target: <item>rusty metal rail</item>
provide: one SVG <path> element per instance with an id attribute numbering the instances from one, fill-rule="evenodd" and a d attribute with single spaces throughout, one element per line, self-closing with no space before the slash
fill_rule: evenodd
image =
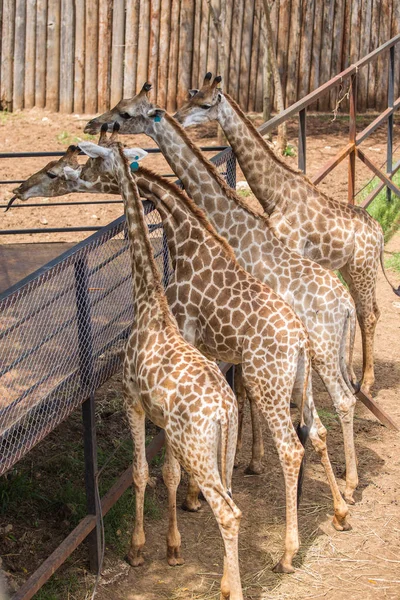
<path id="1" fill-rule="evenodd" d="M 354 204 L 355 192 L 355 166 L 357 157 L 382 181 L 361 204 L 365 209 L 385 186 L 387 190 L 387 198 L 390 202 L 392 192 L 400 197 L 400 188 L 393 183 L 392 178 L 396 171 L 400 168 L 400 164 L 392 165 L 393 137 L 393 115 L 400 107 L 400 97 L 394 100 L 395 48 L 400 42 L 399 34 L 349 67 L 303 98 L 265 123 L 258 130 L 263 136 L 271 132 L 284 122 L 298 114 L 299 120 L 298 168 L 306 173 L 306 109 L 324 95 L 349 79 L 349 143 L 324 165 L 312 179 L 313 183 L 318 184 L 337 166 L 348 156 L 348 201 Z M 388 108 L 360 133 L 356 134 L 356 117 L 357 83 L 360 69 L 367 65 L 385 52 L 389 52 L 388 81 Z M 387 152 L 386 163 L 386 173 L 382 172 L 365 154 L 359 147 L 374 131 L 387 121 L 388 131 Z"/>

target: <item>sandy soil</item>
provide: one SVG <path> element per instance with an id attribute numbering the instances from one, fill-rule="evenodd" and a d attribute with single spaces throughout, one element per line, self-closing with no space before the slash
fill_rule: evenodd
<path id="1" fill-rule="evenodd" d="M 250 429 L 247 418 L 244 449 L 240 467 L 235 470 L 233 487 L 235 500 L 244 513 L 240 534 L 240 554 L 242 581 L 246 599 L 297 600 L 320 598 L 339 600 L 400 599 L 400 518 L 399 495 L 400 435 L 383 427 L 360 403 L 356 412 L 355 433 L 359 465 L 360 484 L 350 518 L 354 530 L 344 533 L 336 532 L 330 525 L 332 505 L 321 465 L 309 447 L 304 492 L 299 518 L 302 545 L 295 562 L 296 572 L 289 576 L 277 576 L 270 571 L 282 552 L 284 529 L 284 494 L 281 470 L 267 427 L 265 427 L 266 472 L 260 477 L 245 477 L 243 471 L 249 460 Z M 133 569 L 108 546 L 97 598 L 101 600 L 154 600 L 162 598 L 180 600 L 217 598 L 223 558 L 222 542 L 213 517 L 206 504 L 198 515 L 178 511 L 185 566 L 169 568 L 165 559 L 166 508 L 162 509 L 162 519 L 147 522 L 146 562 L 142 568 Z M 378 302 L 382 312 L 376 335 L 376 383 L 374 395 L 400 426 L 400 408 L 398 397 L 400 392 L 399 331 L 400 305 L 380 273 L 378 287 Z M 0 151 L 49 150 L 64 149 L 81 136 L 86 118 L 53 115 L 37 111 L 27 111 L 4 119 L 0 126 Z M 41 226 L 40 219 L 44 217 L 50 225 L 105 224 L 121 214 L 120 206 L 51 207 L 49 201 L 41 208 L 14 209 L 2 217 L 1 228 Z M 347 127 L 341 120 L 330 124 L 328 117 L 310 118 L 308 146 L 308 173 L 313 174 L 346 143 Z M 314 379 L 315 400 L 328 431 L 330 456 L 341 487 L 344 464 L 341 430 L 328 397 L 319 381 Z M 5 569 L 12 563 L 15 580 L 21 582 L 57 544 L 56 535 L 43 524 L 43 531 L 34 534 L 44 535 L 43 556 L 30 557 L 14 555 L 11 547 L 7 547 L 7 556 L 2 552 Z M 46 159 L 12 160 L 0 160 L 0 179 L 25 177 L 46 163 Z M 87 574 L 86 553 L 81 549 L 63 569 L 79 571 L 80 591 L 71 597 L 81 600 L 89 597 L 93 578 Z M 345 200 L 347 164 L 343 165 L 321 186 L 332 195 Z M 367 142 L 368 153 L 378 165 L 383 163 L 385 154 L 385 131 L 381 130 Z M 78 240 L 80 236 L 43 234 L 39 237 L 27 236 L 3 236 L 2 243 L 21 241 Z M 157 484 L 152 492 L 163 508 L 166 496 L 159 469 L 155 469 Z M 357 179 L 359 188 L 369 179 L 369 173 L 357 162 Z M 169 171 L 160 157 L 150 158 L 147 163 L 161 172 Z M 388 244 L 387 253 L 400 250 L 400 234 Z M 0 202 L 10 199 L 10 187 L 2 186 Z M 361 369 L 360 342 L 357 338 L 356 368 Z M 136 137 L 134 143 L 149 147 L 150 140 Z M 290 127 L 290 139 L 295 145 L 296 127 Z M 63 130 L 69 134 L 68 141 L 57 138 Z M 199 143 L 209 145 L 213 140 L 197 137 Z M 120 379 L 116 377 L 111 385 L 119 391 Z M 364 127 L 373 117 L 358 122 L 359 128 Z M 184 485 L 179 491 L 179 503 L 184 496 Z M 64 424 L 56 432 L 62 435 Z M 291 164 L 296 164 L 296 159 L 288 158 Z M 398 275 L 391 273 L 394 281 Z"/>

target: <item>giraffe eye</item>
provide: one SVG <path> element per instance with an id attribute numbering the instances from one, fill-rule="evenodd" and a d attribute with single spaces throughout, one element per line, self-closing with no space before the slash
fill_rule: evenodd
<path id="1" fill-rule="evenodd" d="M 211 108 L 211 105 L 209 104 L 203 104 L 199 106 L 202 107 L 200 108 L 207 110 Z"/>
<path id="2" fill-rule="evenodd" d="M 49 171 L 45 173 L 47 174 L 47 176 L 52 179 L 54 179 L 58 176 L 57 175 Z"/>
<path id="3" fill-rule="evenodd" d="M 127 119 L 131 118 L 131 115 L 129 113 L 125 112 L 126 113 L 119 113 L 119 114 L 122 118 Z"/>

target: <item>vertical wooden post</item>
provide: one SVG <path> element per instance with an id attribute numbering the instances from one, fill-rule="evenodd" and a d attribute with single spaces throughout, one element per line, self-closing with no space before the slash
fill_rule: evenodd
<path id="1" fill-rule="evenodd" d="M 310 76 L 312 60 L 312 50 L 313 36 L 308 34 L 309 30 L 313 31 L 314 12 L 314 0 L 310 0 L 303 3 L 302 22 L 302 42 L 300 46 L 299 84 L 298 89 L 299 98 L 302 98 L 308 94 L 310 90 Z"/>
<path id="2" fill-rule="evenodd" d="M 1 74 L 1 109 L 11 111 L 13 107 L 13 67 L 14 45 L 14 32 L 15 10 L 15 4 L 14 0 L 3 0 L 3 12 L 2 35 L 2 51 Z"/>
<path id="3" fill-rule="evenodd" d="M 84 109 L 86 113 L 92 114 L 97 111 L 97 99 L 98 95 L 97 82 L 98 58 L 98 4 L 97 0 L 86 0 L 85 5 L 85 71 L 85 79 L 84 86 L 85 94 Z"/>
<path id="4" fill-rule="evenodd" d="M 248 109 L 250 76 L 251 58 L 251 44 L 253 32 L 254 8 L 254 0 L 245 0 L 245 7 L 242 26 L 242 37 L 240 55 L 240 61 L 238 67 L 240 70 L 239 95 L 239 103 L 243 110 L 247 111 Z"/>
<path id="5" fill-rule="evenodd" d="M 27 0 L 26 11 L 26 33 L 25 56 L 25 76 L 24 99 L 24 108 L 32 108 L 35 103 L 35 39 L 36 17 L 36 0 Z"/>
<path id="6" fill-rule="evenodd" d="M 136 91 L 140 90 L 148 78 L 148 68 L 149 46 L 149 36 L 150 2 L 147 0 L 141 0 L 140 4 L 139 21 L 138 44 L 138 53 L 137 74 Z M 179 0 L 174 0 L 178 2 L 178 11 L 179 9 Z"/>
<path id="7" fill-rule="evenodd" d="M 36 12 L 36 16 L 35 65 L 35 105 L 39 108 L 44 108 L 46 95 L 46 64 L 47 58 L 46 54 L 47 40 L 47 0 L 37 0 Z"/>
<path id="8" fill-rule="evenodd" d="M 302 11 L 301 0 L 292 0 L 290 31 L 288 50 L 287 83 L 286 81 L 286 106 L 290 105 L 296 101 L 298 88 L 299 66 L 301 31 L 301 23 Z M 335 5 L 332 1 L 330 4 Z"/>
<path id="9" fill-rule="evenodd" d="M 59 86 L 60 64 L 60 4 L 59 0 L 48 0 L 47 27 L 47 55 L 46 78 L 46 108 L 52 111 L 57 111 L 59 107 Z"/>
<path id="10" fill-rule="evenodd" d="M 333 39 L 332 35 L 334 15 L 335 3 L 333 2 L 324 2 L 323 19 L 323 29 L 322 50 L 323 56 L 320 63 L 320 76 L 319 81 L 321 85 L 329 80 L 331 76 L 331 62 Z M 318 100 L 318 108 L 322 111 L 326 111 L 329 109 L 330 99 L 329 91 Z"/>
<path id="11" fill-rule="evenodd" d="M 349 155 L 348 170 L 348 202 L 354 205 L 355 185 L 355 164 L 356 150 L 355 146 L 356 130 L 356 116 L 357 82 L 357 73 L 351 76 L 350 84 L 349 105 L 350 116 L 349 131 L 349 141 L 354 145 L 352 150 Z"/>
<path id="12" fill-rule="evenodd" d="M 151 6 L 150 21 L 149 25 L 150 29 L 149 48 L 149 63 L 148 78 L 153 86 L 153 96 L 155 101 L 158 102 L 158 71 L 159 49 L 160 23 L 160 8 L 161 0 L 151 0 Z"/>
<path id="13" fill-rule="evenodd" d="M 110 74 L 109 63 L 111 43 L 111 29 L 110 25 L 112 17 L 112 4 L 110 0 L 99 0 L 99 24 L 98 37 L 99 41 L 98 48 L 98 111 L 103 112 L 109 108 L 110 92 Z M 127 6 L 131 6 L 130 2 Z"/>
<path id="14" fill-rule="evenodd" d="M 74 73 L 74 0 L 62 0 L 61 5 L 61 26 L 60 71 L 60 112 L 67 113 L 72 113 L 73 109 L 73 95 Z"/>
<path id="15" fill-rule="evenodd" d="M 299 112 L 299 129 L 298 152 L 298 168 L 304 173 L 306 173 L 306 107 Z"/>
<path id="16" fill-rule="evenodd" d="M 393 45 L 389 51 L 389 59 L 388 90 L 388 107 L 393 109 L 394 103 L 394 66 L 395 48 Z M 393 166 L 392 167 L 393 144 L 393 114 L 388 117 L 387 136 L 387 163 L 386 170 L 389 177 L 391 177 Z M 392 199 L 390 187 L 386 187 L 387 202 L 391 202 Z"/>
<path id="17" fill-rule="evenodd" d="M 114 0 L 113 6 L 112 23 L 112 39 L 111 62 L 111 79 L 110 102 L 113 107 L 116 104 L 122 99 L 123 93 L 123 77 L 124 55 L 125 12 L 125 4 L 124 0 Z"/>
<path id="18" fill-rule="evenodd" d="M 178 107 L 186 100 L 188 90 L 191 86 L 191 72 L 193 47 L 194 7 L 193 0 L 181 0 L 181 4 L 180 25 L 178 69 L 177 96 L 176 101 Z M 210 27 L 215 30 L 215 27 Z"/>
<path id="19" fill-rule="evenodd" d="M 232 22 L 232 34 L 231 32 L 232 48 L 229 66 L 229 82 L 228 91 L 237 102 L 239 94 L 239 71 L 241 47 L 242 31 L 243 15 L 244 5 L 243 7 L 244 0 L 236 0 L 233 7 Z"/>
<path id="20" fill-rule="evenodd" d="M 168 69 L 169 51 L 171 27 L 171 16 L 170 12 L 171 8 L 171 4 L 170 0 L 161 0 L 160 32 L 159 47 L 159 55 L 157 79 L 157 102 L 161 107 L 165 107 L 167 104 L 167 91 Z"/>
<path id="21" fill-rule="evenodd" d="M 85 0 L 75 0 L 75 48 L 74 83 L 74 111 L 78 113 L 84 112 L 84 89 L 85 67 Z"/>
<path id="22" fill-rule="evenodd" d="M 130 0 L 126 6 L 126 19 L 125 42 L 125 56 L 124 79 L 124 87 L 123 94 L 124 98 L 128 98 L 133 97 L 136 93 L 137 61 L 138 63 L 138 32 L 139 20 L 140 0 Z"/>
<path id="23" fill-rule="evenodd" d="M 15 5 L 15 26 L 14 49 L 14 71 L 13 110 L 22 109 L 24 105 L 24 94 L 25 72 L 25 44 L 26 22 L 26 0 L 16 0 Z"/>
<path id="24" fill-rule="evenodd" d="M 171 23 L 175 25 L 171 29 L 169 54 L 168 71 L 167 103 L 167 110 L 172 112 L 176 107 L 176 97 L 177 85 L 178 65 L 179 43 L 179 26 L 178 28 L 180 13 L 180 0 L 172 0 L 171 7 Z"/>

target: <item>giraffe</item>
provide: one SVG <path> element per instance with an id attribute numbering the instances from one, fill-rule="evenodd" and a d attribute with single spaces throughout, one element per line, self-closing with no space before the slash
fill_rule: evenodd
<path id="1" fill-rule="evenodd" d="M 142 551 L 145 541 L 143 522 L 143 505 L 145 488 L 149 475 L 145 452 L 145 415 L 165 431 L 167 450 L 162 474 L 168 490 L 170 514 L 167 538 L 168 563 L 174 565 L 183 563 L 180 553 L 180 537 L 176 521 L 176 491 L 180 478 L 180 464 L 195 477 L 217 520 L 225 546 L 223 578 L 221 584 L 221 597 L 236 600 L 242 600 L 238 558 L 238 534 L 241 512 L 232 500 L 231 481 L 237 430 L 237 409 L 234 395 L 216 364 L 205 357 L 181 337 L 174 317 L 170 313 L 148 235 L 141 201 L 126 158 L 119 143 L 113 140 L 107 149 L 103 148 L 101 156 L 114 173 L 124 201 L 131 252 L 135 321 L 126 347 L 123 365 L 123 394 L 135 450 L 134 455 L 133 477 L 136 495 L 135 525 L 129 557 L 131 564 L 137 567 L 143 563 Z M 221 449 L 221 475 L 218 466 L 218 445 Z"/>
<path id="2" fill-rule="evenodd" d="M 217 87 L 222 78 L 218 76 L 211 82 L 212 74 L 207 72 L 201 90 L 190 90 L 190 98 L 174 116 L 184 127 L 203 122 L 217 120 L 234 152 L 251 189 L 268 216 L 268 223 L 275 236 L 292 250 L 332 270 L 339 270 L 347 283 L 355 304 L 362 336 L 363 360 L 362 388 L 368 394 L 374 382 L 374 366 L 373 349 L 375 328 L 380 315 L 376 299 L 376 288 L 377 272 L 380 264 L 386 278 L 383 260 L 384 240 L 381 225 L 362 208 L 334 200 L 318 189 L 303 173 L 292 168 L 276 156 L 274 152 L 234 100 Z M 391 286 L 396 294 L 400 296 L 400 287 L 397 291 Z"/>
<path id="3" fill-rule="evenodd" d="M 237 364 L 241 361 L 250 398 L 256 397 L 257 403 L 277 438 L 278 454 L 282 460 L 282 443 L 277 428 L 284 431 L 284 437 L 289 439 L 293 432 L 289 414 L 290 392 L 295 385 L 294 394 L 301 406 L 303 390 L 302 381 L 310 361 L 308 340 L 303 326 L 292 310 L 273 292 L 250 275 L 239 266 L 227 242 L 219 236 L 190 198 L 175 185 L 141 166 L 135 173 L 135 179 L 141 193 L 154 203 L 162 219 L 174 268 L 174 277 L 167 287 L 167 299 L 182 335 L 210 358 L 220 358 Z M 326 431 L 319 419 L 312 400 L 310 380 L 304 407 L 304 417 L 314 448 L 320 455 L 334 499 L 334 511 L 333 526 L 340 531 L 351 528 L 346 519 L 348 509 L 340 494 L 330 464 L 326 446 Z M 89 177 L 93 183 L 92 192 L 120 193 L 112 171 L 102 169 L 103 161 L 94 158 L 99 149 L 86 141 L 79 145 L 91 158 L 92 163 L 80 173 L 80 177 Z M 287 540 L 294 539 L 296 548 L 298 535 L 290 532 L 298 517 L 289 515 L 291 507 L 296 508 L 293 499 L 288 507 Z M 286 544 L 286 559 L 277 564 L 276 571 L 291 570 L 291 555 Z M 194 504 L 197 500 L 197 487 L 192 480 L 189 488 Z M 105 144 L 105 135 L 103 131 L 98 142 Z M 82 191 L 88 191 L 87 179 L 82 186 Z M 289 491 L 288 498 L 295 498 L 295 490 Z M 73 177 L 74 185 L 80 179 Z"/>
<path id="4" fill-rule="evenodd" d="M 275 236 L 269 226 L 267 218 L 254 212 L 223 180 L 216 169 L 190 140 L 185 131 L 176 120 L 164 110 L 153 106 L 146 97 L 151 87 L 147 82 L 135 97 L 121 100 L 116 106 L 102 115 L 91 120 L 85 127 L 85 133 L 97 133 L 105 122 L 110 129 L 116 121 L 121 125 L 120 134 L 145 133 L 155 141 L 190 196 L 205 212 L 219 234 L 226 238 L 233 250 L 239 263 L 250 273 L 268 285 L 293 307 L 305 326 L 310 338 L 313 366 L 320 376 L 332 399 L 343 429 L 346 461 L 346 484 L 344 493 L 347 503 L 354 504 L 354 493 L 358 480 L 353 428 L 354 407 L 356 402 L 346 368 L 345 349 L 348 330 L 350 330 L 350 356 L 353 348 L 355 324 L 355 310 L 352 298 L 336 276 L 308 259 L 289 251 Z M 348 363 L 352 365 L 352 355 Z"/>

